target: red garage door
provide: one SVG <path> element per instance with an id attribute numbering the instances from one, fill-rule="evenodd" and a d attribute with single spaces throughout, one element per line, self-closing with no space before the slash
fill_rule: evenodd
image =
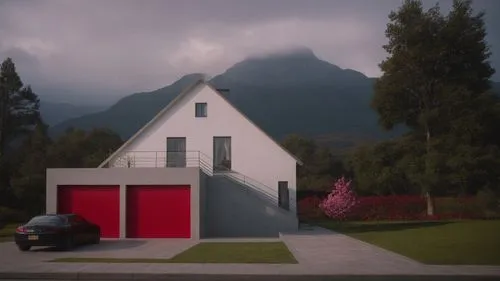
<path id="1" fill-rule="evenodd" d="M 115 238 L 119 237 L 119 186 L 58 186 L 58 213 L 73 213 L 78 214 L 90 221 L 99 225 L 101 229 L 101 236 L 105 238 Z"/>
<path id="2" fill-rule="evenodd" d="M 127 237 L 134 238 L 190 238 L 191 234 L 190 227 L 190 186 L 147 186 L 127 186 Z"/>

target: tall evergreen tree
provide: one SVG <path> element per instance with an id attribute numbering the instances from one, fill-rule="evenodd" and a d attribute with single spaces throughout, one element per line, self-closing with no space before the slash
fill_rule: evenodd
<path id="1" fill-rule="evenodd" d="M 422 2 L 417 0 L 406 0 L 398 10 L 390 13 L 386 33 L 389 42 L 383 47 L 390 56 L 379 65 L 383 73 L 375 85 L 375 94 L 372 105 L 379 114 L 379 120 L 384 128 L 391 129 L 398 124 L 403 124 L 409 127 L 416 136 L 421 137 L 425 144 L 424 167 L 419 173 L 422 190 L 428 199 L 427 211 L 430 216 L 434 211 L 431 198 L 432 190 L 438 183 L 442 154 L 435 146 L 439 136 L 450 132 L 454 119 L 470 108 L 470 102 L 487 91 L 490 87 L 489 80 L 494 71 L 487 60 L 490 54 L 485 38 L 484 13 L 472 14 L 471 1 L 455 0 L 451 12 L 446 16 L 442 15 L 438 5 L 424 12 Z M 466 122 L 473 128 L 475 122 Z M 464 133 L 468 128 L 461 128 Z M 473 110 L 471 114 L 477 114 Z"/>
<path id="2" fill-rule="evenodd" d="M 12 171 L 11 167 L 8 163 L 8 157 L 7 153 L 12 142 L 27 134 L 40 119 L 39 108 L 39 101 L 37 96 L 32 90 L 30 86 L 24 86 L 19 76 L 16 71 L 16 67 L 11 58 L 8 58 L 2 62 L 0 69 L 0 206 L 10 201 L 10 189 L 9 178 Z"/>
<path id="3" fill-rule="evenodd" d="M 7 148 L 11 141 L 23 134 L 29 132 L 40 119 L 39 108 L 39 100 L 37 96 L 32 90 L 30 86 L 24 86 L 18 74 L 14 63 L 10 57 L 2 62 L 0 69 L 0 157 L 3 158 Z"/>
<path id="4" fill-rule="evenodd" d="M 48 136 L 47 131 L 48 127 L 40 121 L 34 129 L 32 134 L 26 139 L 17 151 L 15 165 L 16 170 L 11 177 L 11 182 L 14 193 L 19 202 L 19 207 L 30 215 L 36 215 L 43 212 L 45 204 L 45 192 L 46 174 L 48 150 L 51 144 L 51 140 Z"/>

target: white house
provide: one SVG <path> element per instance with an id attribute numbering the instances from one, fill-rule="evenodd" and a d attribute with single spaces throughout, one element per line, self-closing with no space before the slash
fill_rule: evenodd
<path id="1" fill-rule="evenodd" d="M 181 237 L 188 238 L 242 236 L 274 236 L 283 231 L 295 230 L 298 226 L 296 204 L 296 165 L 302 163 L 250 120 L 226 99 L 225 95 L 203 80 L 199 80 L 186 89 L 107 159 L 96 169 L 49 169 L 47 183 L 47 210 L 63 212 L 77 212 L 103 225 L 110 226 L 104 231 L 111 237 Z M 98 200 L 78 202 L 79 198 L 102 198 L 102 205 L 115 206 L 113 211 L 94 206 Z M 106 220 L 100 221 L 104 211 L 112 213 Z"/>

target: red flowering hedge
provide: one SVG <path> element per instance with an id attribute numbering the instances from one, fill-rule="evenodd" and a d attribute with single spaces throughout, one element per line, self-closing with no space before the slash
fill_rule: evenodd
<path id="1" fill-rule="evenodd" d="M 322 218 L 326 218 L 326 217 L 323 212 L 320 208 L 319 206 L 322 199 L 320 197 L 316 196 L 310 196 L 302 199 L 297 202 L 297 209 L 299 218 L 315 219 Z"/>
<path id="2" fill-rule="evenodd" d="M 349 218 L 352 220 L 410 220 L 419 219 L 425 212 L 425 198 L 418 196 L 373 196 L 371 197 L 363 197 L 359 198 L 359 203 Z"/>
<path id="3" fill-rule="evenodd" d="M 398 196 L 381 196 L 359 197 L 359 203 L 348 217 L 349 220 L 429 220 L 452 219 L 459 219 L 476 218 L 480 217 L 481 212 L 478 207 L 474 197 L 460 198 L 434 198 L 435 208 L 435 216 L 426 216 L 426 202 L 424 197 L 418 196 L 400 195 Z M 311 196 L 300 200 L 298 203 L 298 210 L 299 218 L 304 219 L 317 219 L 326 217 L 323 213 L 319 206 L 322 198 L 317 196 Z"/>

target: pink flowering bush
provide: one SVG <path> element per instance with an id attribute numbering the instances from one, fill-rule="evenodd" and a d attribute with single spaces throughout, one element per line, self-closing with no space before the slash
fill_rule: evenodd
<path id="1" fill-rule="evenodd" d="M 351 187 L 351 180 L 347 180 L 346 178 L 342 177 L 335 182 L 333 186 L 332 190 L 325 199 L 321 202 L 319 206 L 326 216 L 333 218 L 342 220 L 347 218 L 350 213 L 356 206 L 358 202 L 357 196 L 353 191 Z"/>

